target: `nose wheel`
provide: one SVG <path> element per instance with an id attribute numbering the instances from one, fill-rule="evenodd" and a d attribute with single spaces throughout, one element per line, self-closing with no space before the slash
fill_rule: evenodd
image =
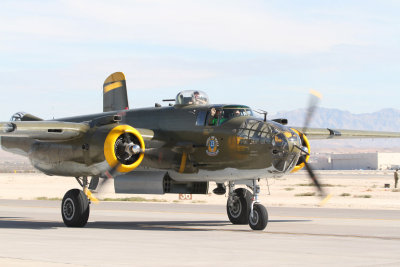
<path id="1" fill-rule="evenodd" d="M 253 210 L 251 214 L 250 212 L 249 219 L 249 226 L 254 230 L 264 230 L 268 222 L 268 214 L 266 208 L 262 205 L 258 203 L 255 203 L 253 206 Z"/>
<path id="2" fill-rule="evenodd" d="M 242 188 L 234 189 L 234 183 L 232 182 L 229 183 L 229 196 L 227 202 L 227 214 L 230 221 L 234 224 L 248 224 L 254 230 L 264 230 L 267 225 L 268 221 L 268 214 L 266 208 L 259 202 L 258 197 L 260 190 L 257 180 L 253 180 L 253 186 L 249 188 L 252 188 L 253 193 L 246 189 Z"/>

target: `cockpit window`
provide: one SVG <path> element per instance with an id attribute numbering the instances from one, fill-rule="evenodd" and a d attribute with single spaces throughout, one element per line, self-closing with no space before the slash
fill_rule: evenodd
<path id="1" fill-rule="evenodd" d="M 243 106 L 224 106 L 221 112 L 221 117 L 219 123 L 220 124 L 222 124 L 231 119 L 236 117 L 247 116 L 253 116 L 253 112 L 252 111 L 249 107 Z"/>
<path id="2" fill-rule="evenodd" d="M 191 90 L 186 90 L 181 92 L 176 96 L 175 103 L 177 105 L 205 105 L 209 104 L 209 99 L 206 93 L 202 92 L 203 91 Z"/>
<path id="3" fill-rule="evenodd" d="M 222 112 L 220 108 L 217 108 L 217 109 L 213 107 L 214 108 L 211 108 L 207 114 L 207 120 L 206 118 L 207 124 L 207 125 L 212 126 L 216 126 L 220 124 L 221 116 L 221 112 Z"/>
<path id="4" fill-rule="evenodd" d="M 253 112 L 252 111 L 249 107 L 245 106 L 225 106 L 223 107 L 214 107 L 209 110 L 207 117 L 207 124 L 211 126 L 215 126 L 220 125 L 235 117 L 248 116 L 253 116 Z"/>

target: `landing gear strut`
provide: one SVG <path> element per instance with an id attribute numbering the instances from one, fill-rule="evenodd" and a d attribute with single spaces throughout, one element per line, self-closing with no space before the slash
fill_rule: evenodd
<path id="1" fill-rule="evenodd" d="M 257 180 L 253 180 L 253 184 L 250 188 L 253 190 L 253 195 L 249 190 L 242 188 L 234 189 L 235 187 L 234 182 L 229 182 L 229 195 L 227 203 L 227 214 L 230 221 L 234 224 L 248 224 L 254 230 L 264 230 L 268 222 L 268 214 L 266 208 L 259 203 L 258 196 L 260 192 L 260 188 Z"/>
<path id="2" fill-rule="evenodd" d="M 76 189 L 72 189 L 67 191 L 63 198 L 61 208 L 61 212 L 63 220 L 65 225 L 69 227 L 81 227 L 85 226 L 88 220 L 90 212 L 90 202 L 86 194 L 82 190 Z M 78 177 L 77 180 L 84 190 L 87 190 L 88 182 L 87 177 L 83 177 L 81 181 Z"/>
<path id="3" fill-rule="evenodd" d="M 266 208 L 262 205 L 261 205 L 259 201 L 258 196 L 260 192 L 260 187 L 257 182 L 258 182 L 255 178 L 253 181 L 253 193 L 254 195 L 253 200 L 251 204 L 251 210 L 249 216 L 249 226 L 254 230 L 264 230 L 267 225 L 268 221 L 268 214 Z"/>

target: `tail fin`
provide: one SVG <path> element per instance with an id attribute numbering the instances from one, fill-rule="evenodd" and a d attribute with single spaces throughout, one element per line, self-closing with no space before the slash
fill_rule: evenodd
<path id="1" fill-rule="evenodd" d="M 120 110 L 129 109 L 125 76 L 122 72 L 115 72 L 109 76 L 104 82 L 103 87 L 103 112 L 114 111 Z"/>

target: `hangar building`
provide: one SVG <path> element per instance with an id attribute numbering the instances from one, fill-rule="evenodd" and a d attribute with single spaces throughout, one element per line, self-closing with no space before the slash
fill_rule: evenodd
<path id="1" fill-rule="evenodd" d="M 372 153 L 365 153 L 343 154 L 314 154 L 309 163 L 316 169 L 323 170 L 357 170 L 361 169 L 366 170 L 376 170 L 395 169 L 400 167 L 400 153 L 383 153 L 376 152 Z"/>

